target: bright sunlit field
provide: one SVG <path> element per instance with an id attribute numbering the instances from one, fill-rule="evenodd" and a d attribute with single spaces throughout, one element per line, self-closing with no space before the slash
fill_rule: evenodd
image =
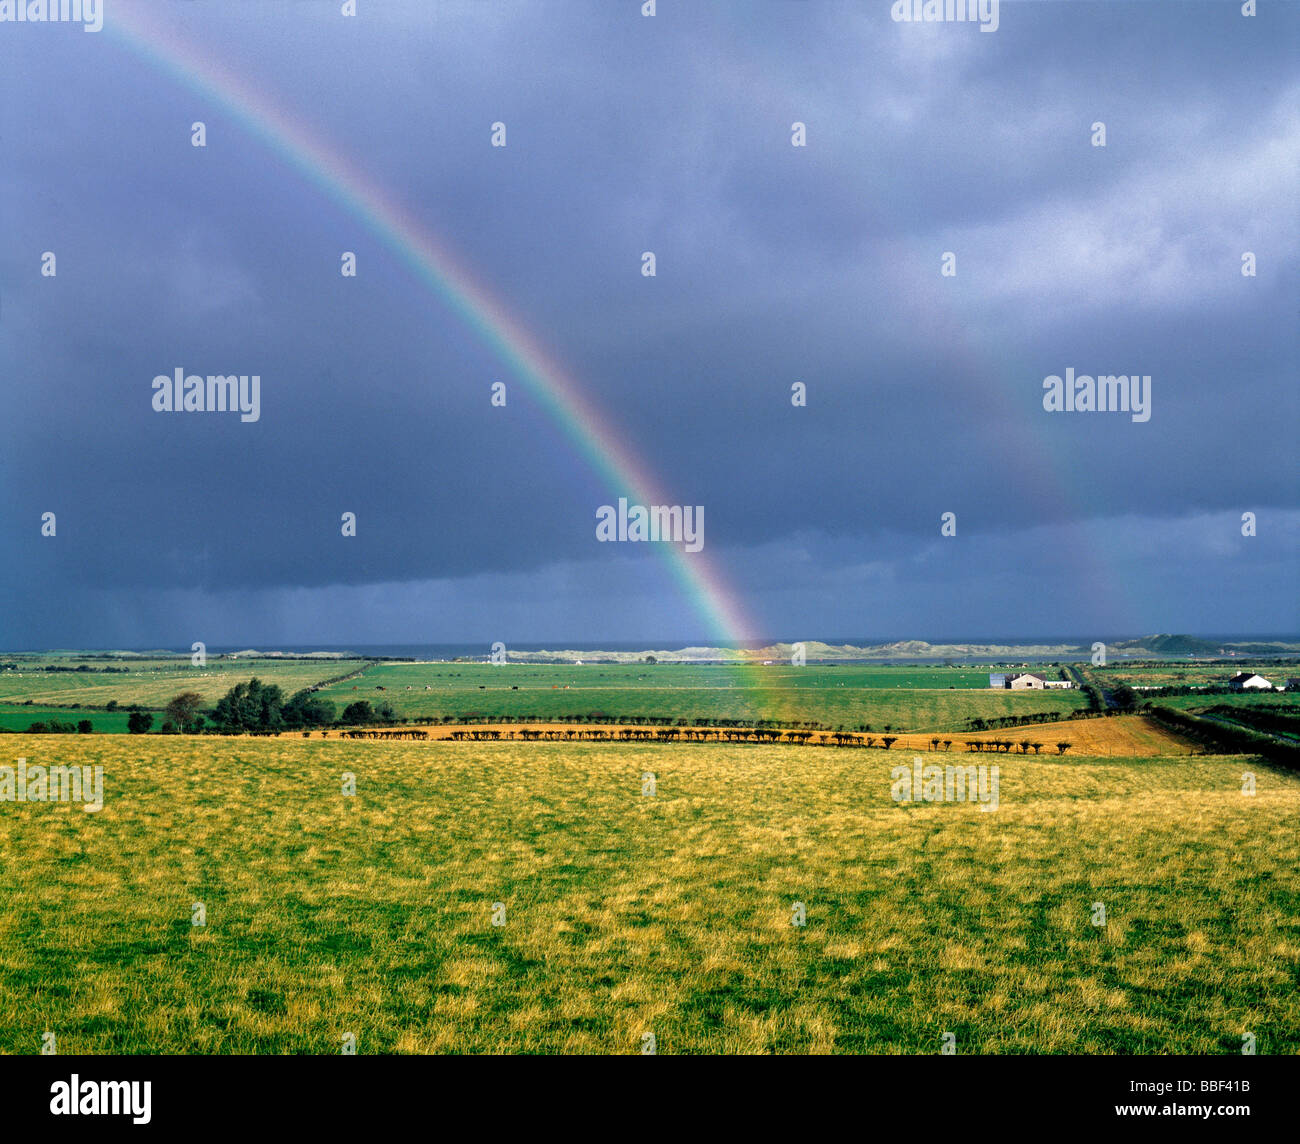
<path id="1" fill-rule="evenodd" d="M 965 803 L 894 803 L 889 771 L 912 756 L 785 746 L 395 743 L 166 737 L 9 735 L 4 763 L 103 765 L 105 809 L 92 814 L 70 805 L 0 802 L 0 1051 L 31 1054 L 52 1030 L 62 1053 L 336 1053 L 350 1032 L 360 1052 L 638 1052 L 650 1032 L 660 1053 L 781 1052 L 934 1053 L 948 1031 L 962 1053 L 1240 1053 L 1242 1034 L 1253 1031 L 1263 1054 L 1300 1052 L 1300 779 L 1243 756 L 929 758 L 1000 766 L 1000 803 L 993 813 Z M 356 796 L 343 796 L 344 771 L 356 775 Z M 1244 771 L 1256 774 L 1257 794 L 1243 795 Z"/>

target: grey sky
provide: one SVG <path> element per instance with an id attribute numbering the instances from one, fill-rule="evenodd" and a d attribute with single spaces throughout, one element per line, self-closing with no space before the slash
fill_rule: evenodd
<path id="1" fill-rule="evenodd" d="M 660 4 L 648 20 L 634 0 L 370 4 L 344 19 L 338 5 L 194 2 L 132 7 L 291 114 L 442 240 L 559 362 L 639 453 L 674 503 L 707 506 L 707 550 L 765 636 L 788 638 L 1300 630 L 1297 172 L 1300 167 L 1300 5 L 1262 2 L 1252 19 L 1235 3 L 1002 3 L 998 28 L 893 23 L 888 0 Z M 480 337 L 351 215 L 222 107 L 160 69 L 114 34 L 110 3 L 101 34 L 66 26 L 0 24 L 0 362 L 5 431 L 0 456 L 0 646 L 17 647 L 289 642 L 682 640 L 716 637 L 648 545 L 596 543 L 595 509 L 617 496 Z M 150 379 L 174 369 L 262 376 L 262 419 L 152 411 Z M 1042 380 L 1065 371 L 1151 375 L 1152 418 L 1044 412 Z M 339 277 L 340 251 L 358 252 L 359 277 Z M 510 386 L 505 410 L 488 405 L 493 380 Z M 357 538 L 339 536 L 342 511 L 358 513 Z M 193 120 L 207 123 L 208 147 L 189 146 Z M 641 251 L 657 253 L 657 277 L 640 276 Z M 495 120 L 507 123 L 508 147 L 488 145 Z M 807 148 L 790 146 L 792 122 L 807 123 Z M 808 384 L 807 408 L 790 405 L 792 382 Z M 45 250 L 57 252 L 57 278 L 39 274 Z M 57 512 L 57 537 L 39 535 L 44 511 Z M 939 536 L 945 511 L 957 513 L 957 537 Z M 944 251 L 957 254 L 956 278 L 939 275 Z M 1241 276 L 1242 252 L 1256 253 L 1257 277 Z M 1257 536 L 1240 535 L 1244 511 L 1257 513 Z M 1093 122 L 1106 123 L 1107 147 L 1090 145 Z"/>

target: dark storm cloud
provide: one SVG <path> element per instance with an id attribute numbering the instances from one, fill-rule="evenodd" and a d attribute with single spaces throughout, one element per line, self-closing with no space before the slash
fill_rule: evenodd
<path id="1" fill-rule="evenodd" d="M 662 4 L 652 20 L 631 4 L 385 4 L 347 21 L 334 6 L 174 5 L 151 12 L 314 132 L 443 240 L 571 372 L 678 502 L 708 506 L 708 544 L 771 635 L 1079 629 L 1121 612 L 1115 627 L 1295 627 L 1297 165 L 1300 153 L 1295 9 L 1276 5 L 1247 20 L 1233 4 L 1002 4 L 999 30 L 894 24 L 881 3 Z M 655 558 L 593 543 L 594 508 L 615 496 L 484 340 L 352 215 L 232 116 L 114 40 L 61 27 L 1 26 L 0 372 L 5 388 L 3 638 L 7 644 L 180 642 L 197 624 L 249 641 L 328 639 L 459 639 L 510 627 L 518 638 L 634 638 L 702 632 Z M 262 418 L 153 413 L 150 379 L 175 369 L 262 376 Z M 1152 375 L 1153 418 L 1044 413 L 1041 380 L 1066 371 Z M 1064 591 L 1028 611 L 987 590 L 991 578 L 1020 586 L 1102 573 L 1126 584 L 1124 592 Z M 1261 586 L 1251 603 L 1207 597 L 1205 579 L 1225 561 Z M 1248 508 L 1275 527 L 1244 547 L 1234 522 Z M 340 251 L 357 251 L 361 277 L 339 278 Z M 958 512 L 959 539 L 939 541 L 942 511 Z M 493 380 L 511 386 L 507 410 L 487 404 Z M 189 147 L 189 123 L 208 123 L 208 149 Z M 58 512 L 57 539 L 37 535 L 41 512 Z M 488 147 L 489 124 L 507 122 L 508 148 Z M 357 539 L 338 536 L 342 511 L 359 514 Z M 38 276 L 43 250 L 59 254 L 57 279 Z M 657 252 L 658 277 L 638 274 L 641 251 Z M 1240 276 L 1241 251 L 1257 252 L 1258 278 Z M 791 382 L 809 385 L 808 408 L 790 406 Z M 1107 122 L 1107 148 L 1089 146 L 1093 120 Z M 1095 562 L 1057 564 L 1060 552 L 1085 548 Z M 793 121 L 807 123 L 808 148 L 789 146 Z M 942 252 L 957 253 L 957 278 L 939 276 Z"/>

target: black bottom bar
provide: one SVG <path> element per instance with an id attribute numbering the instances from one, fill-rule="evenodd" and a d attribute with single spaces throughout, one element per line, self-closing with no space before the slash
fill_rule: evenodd
<path id="1" fill-rule="evenodd" d="M 1143 1132 L 1177 1124 L 1181 1133 L 1198 1124 L 1217 1134 L 1294 1126 L 1297 1061 L 1283 1057 L 942 1057 L 728 1058 L 672 1057 L 657 1059 L 550 1057 L 35 1057 L 9 1057 L 3 1062 L 5 1135 L 20 1140 L 22 1130 L 74 1129 L 90 1138 L 100 1133 L 258 1128 L 337 1132 L 402 1126 L 416 1120 L 446 1126 L 467 1116 L 494 1132 L 517 1126 L 534 1133 L 550 1126 L 698 1134 L 710 1122 L 734 1131 L 746 1122 L 816 1131 L 850 1115 L 865 1125 L 888 1110 L 890 1125 L 910 1124 L 916 1131 L 991 1125 L 1003 1129 L 1068 1125 L 1072 1132 L 1128 1124 Z M 77 1112 L 69 1111 L 74 1084 Z"/>

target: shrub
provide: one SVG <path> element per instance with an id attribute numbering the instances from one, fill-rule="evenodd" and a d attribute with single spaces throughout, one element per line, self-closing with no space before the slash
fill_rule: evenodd
<path id="1" fill-rule="evenodd" d="M 350 704 L 344 709 L 341 721 L 345 724 L 355 725 L 374 721 L 374 712 L 368 700 L 360 700 Z"/>

